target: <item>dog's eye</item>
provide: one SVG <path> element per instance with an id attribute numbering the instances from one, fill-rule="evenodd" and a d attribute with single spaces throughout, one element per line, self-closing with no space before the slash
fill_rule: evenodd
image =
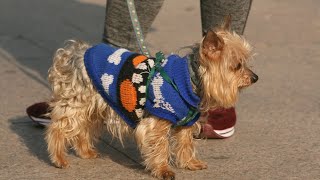
<path id="1" fill-rule="evenodd" d="M 238 63 L 236 67 L 233 69 L 236 70 L 236 71 L 241 69 L 242 65 L 241 63 Z"/>

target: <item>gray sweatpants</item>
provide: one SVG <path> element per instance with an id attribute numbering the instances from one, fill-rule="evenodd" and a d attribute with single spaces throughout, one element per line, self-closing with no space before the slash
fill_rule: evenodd
<path id="1" fill-rule="evenodd" d="M 220 24 L 223 20 L 225 16 L 230 14 L 232 18 L 231 28 L 239 34 L 243 34 L 249 12 L 251 6 L 252 0 L 200 0 L 202 29 L 203 33 L 212 28 Z M 107 0 L 107 1 L 103 41 L 118 47 L 124 47 L 130 50 L 138 52 L 139 50 L 136 40 L 126 2 L 126 0 Z M 152 23 L 159 12 L 164 1 L 165 0 L 136 0 L 135 4 L 141 27 L 145 38 Z"/>

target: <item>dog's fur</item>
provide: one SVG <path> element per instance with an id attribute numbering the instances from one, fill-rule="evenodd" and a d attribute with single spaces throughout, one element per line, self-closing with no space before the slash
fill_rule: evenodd
<path id="1" fill-rule="evenodd" d="M 174 178 L 175 174 L 170 168 L 170 164 L 174 163 L 177 167 L 193 170 L 206 169 L 207 164 L 197 159 L 193 139 L 193 134 L 195 131 L 199 132 L 200 128 L 198 123 L 190 127 L 184 127 L 172 128 L 172 124 L 168 121 L 151 115 L 142 119 L 134 130 L 130 129 L 127 125 L 104 100 L 96 90 L 87 74 L 84 64 L 83 57 L 85 52 L 90 46 L 86 43 L 79 41 L 69 41 L 65 47 L 57 50 L 54 57 L 53 64 L 49 71 L 49 79 L 52 89 L 52 97 L 49 104 L 52 110 L 50 115 L 52 122 L 46 132 L 46 139 L 51 160 L 57 167 L 65 168 L 69 166 L 66 157 L 66 152 L 70 145 L 81 158 L 96 158 L 98 154 L 94 147 L 94 143 L 98 138 L 105 127 L 114 137 L 118 137 L 121 141 L 126 134 L 133 133 L 138 146 L 142 155 L 146 169 L 150 170 L 152 175 L 158 178 L 169 179 Z M 199 45 L 197 55 L 200 66 L 198 71 L 201 86 L 197 88 L 197 92 L 201 99 L 201 103 L 199 109 L 204 112 L 212 108 L 222 107 L 226 108 L 234 106 L 237 100 L 239 90 L 254 83 L 258 78 L 247 66 L 246 62 L 251 56 L 251 47 L 243 38 L 233 32 L 229 31 L 230 21 L 226 21 L 222 27 L 208 32 Z"/>

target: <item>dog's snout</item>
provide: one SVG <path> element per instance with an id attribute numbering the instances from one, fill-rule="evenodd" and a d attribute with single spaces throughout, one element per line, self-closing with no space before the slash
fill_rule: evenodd
<path id="1" fill-rule="evenodd" d="M 252 73 L 251 80 L 252 83 L 254 83 L 258 81 L 259 77 L 254 73 Z"/>

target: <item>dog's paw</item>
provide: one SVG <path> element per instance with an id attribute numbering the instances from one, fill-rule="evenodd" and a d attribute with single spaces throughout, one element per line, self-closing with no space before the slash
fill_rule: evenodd
<path id="1" fill-rule="evenodd" d="M 64 160 L 60 160 L 55 162 L 54 161 L 54 165 L 58 168 L 65 169 L 71 166 L 69 165 L 68 161 Z"/>
<path id="2" fill-rule="evenodd" d="M 207 163 L 196 159 L 194 159 L 190 160 L 187 164 L 186 169 L 192 170 L 196 170 L 207 169 L 208 165 L 207 167 Z"/>
<path id="3" fill-rule="evenodd" d="M 79 156 L 84 159 L 93 159 L 98 157 L 99 155 L 99 153 L 95 150 L 91 149 L 93 150 L 89 150 L 85 152 L 79 153 Z"/>
<path id="4" fill-rule="evenodd" d="M 152 171 L 152 175 L 157 178 L 159 179 L 166 180 L 174 180 L 175 178 L 175 173 L 168 168 L 162 168 L 160 169 L 155 169 Z"/>
<path id="5" fill-rule="evenodd" d="M 170 170 L 165 170 L 167 171 L 163 171 L 161 174 L 161 179 L 166 180 L 174 180 L 175 178 L 175 173 L 174 172 Z"/>

